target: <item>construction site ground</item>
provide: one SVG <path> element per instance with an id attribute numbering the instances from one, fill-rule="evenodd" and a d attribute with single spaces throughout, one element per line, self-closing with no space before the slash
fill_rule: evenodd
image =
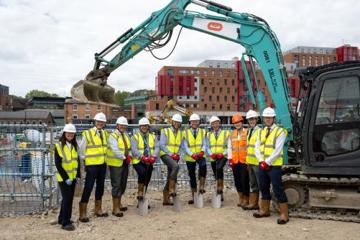
<path id="1" fill-rule="evenodd" d="M 237 207 L 237 194 L 233 191 L 228 190 L 225 194 L 225 200 L 221 209 L 212 209 L 211 204 L 211 193 L 207 192 L 205 199 L 205 208 L 197 209 L 192 205 L 186 204 L 190 194 L 181 192 L 182 212 L 174 212 L 172 207 L 162 207 L 162 192 L 149 192 L 148 196 L 150 200 L 151 210 L 148 215 L 144 217 L 138 215 L 136 207 L 135 192 L 131 191 L 127 192 L 123 202 L 130 208 L 122 219 L 111 215 L 106 218 L 97 218 L 93 216 L 93 198 L 90 204 L 90 223 L 81 223 L 77 222 L 78 214 L 78 197 L 74 199 L 73 218 L 76 228 L 74 232 L 62 231 L 59 225 L 55 224 L 59 210 L 52 210 L 46 213 L 27 216 L 0 218 L 0 239 L 8 240 L 49 239 L 55 240 L 72 239 L 100 239 L 104 240 L 111 239 L 195 239 L 264 239 L 268 240 L 303 239 L 331 240 L 330 239 L 343 240 L 360 239 L 360 224 L 352 223 L 291 218 L 290 222 L 286 225 L 281 226 L 276 223 L 277 213 L 273 213 L 271 217 L 263 219 L 255 219 L 252 215 L 253 211 L 244 211 Z M 107 193 L 104 198 L 103 206 L 107 212 L 111 214 L 111 195 Z"/>

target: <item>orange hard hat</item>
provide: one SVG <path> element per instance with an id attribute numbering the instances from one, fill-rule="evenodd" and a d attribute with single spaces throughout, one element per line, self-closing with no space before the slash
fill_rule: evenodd
<path id="1" fill-rule="evenodd" d="M 243 122 L 244 120 L 242 116 L 238 113 L 236 114 L 232 117 L 232 123 L 234 124 L 239 122 Z"/>

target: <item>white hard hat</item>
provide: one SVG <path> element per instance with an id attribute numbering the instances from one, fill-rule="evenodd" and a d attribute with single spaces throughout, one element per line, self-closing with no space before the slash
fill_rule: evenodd
<path id="1" fill-rule="evenodd" d="M 249 110 L 246 114 L 246 119 L 255 118 L 257 118 L 259 116 L 257 112 L 253 110 Z"/>
<path id="2" fill-rule="evenodd" d="M 200 116 L 199 115 L 194 113 L 194 114 L 191 115 L 189 119 L 189 121 L 200 121 Z"/>
<path id="3" fill-rule="evenodd" d="M 97 113 L 94 118 L 94 120 L 104 122 L 108 121 L 106 119 L 106 118 L 105 114 L 101 112 L 99 113 Z"/>
<path id="4" fill-rule="evenodd" d="M 172 116 L 172 121 L 173 121 L 177 122 L 182 123 L 182 116 L 180 114 L 176 114 Z"/>
<path id="5" fill-rule="evenodd" d="M 212 116 L 210 119 L 210 124 L 214 123 L 212 122 L 220 121 L 220 119 L 216 116 Z"/>
<path id="6" fill-rule="evenodd" d="M 63 132 L 74 133 L 76 133 L 76 127 L 72 124 L 66 124 L 63 129 Z"/>
<path id="7" fill-rule="evenodd" d="M 128 126 L 128 122 L 126 118 L 122 116 L 118 118 L 116 122 L 116 124 L 123 125 L 124 125 Z"/>
<path id="8" fill-rule="evenodd" d="M 275 110 L 273 108 L 269 107 L 265 109 L 264 110 L 262 116 L 263 117 L 275 117 L 276 115 Z"/>
<path id="9" fill-rule="evenodd" d="M 150 125 L 150 123 L 148 119 L 144 117 L 140 119 L 138 123 L 139 126 L 146 125 Z"/>

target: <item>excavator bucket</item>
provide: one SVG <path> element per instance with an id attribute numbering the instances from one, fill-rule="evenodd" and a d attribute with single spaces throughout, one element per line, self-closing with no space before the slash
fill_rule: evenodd
<path id="1" fill-rule="evenodd" d="M 71 91 L 71 95 L 73 99 L 83 102 L 97 102 L 110 104 L 114 104 L 114 97 L 115 89 L 107 84 L 107 78 L 110 73 L 104 68 L 92 71 L 86 76 L 85 80 L 80 80 L 72 87 Z"/>

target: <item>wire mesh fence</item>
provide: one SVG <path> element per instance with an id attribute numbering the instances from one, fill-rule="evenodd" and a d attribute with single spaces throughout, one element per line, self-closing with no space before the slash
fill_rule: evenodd
<path id="1" fill-rule="evenodd" d="M 53 159 L 54 146 L 62 134 L 62 127 L 49 127 L 45 125 L 10 125 L 0 124 L 0 216 L 9 216 L 39 213 L 58 206 L 61 198 L 58 187 L 55 175 L 56 171 Z M 166 166 L 158 158 L 155 164 L 149 189 L 157 191 L 161 191 L 166 182 L 167 170 Z M 178 189 L 189 189 L 189 178 L 186 164 L 182 157 L 179 163 L 180 167 L 178 178 Z M 133 167 L 130 167 L 127 189 L 135 189 L 137 186 L 137 174 Z M 210 165 L 210 161 L 207 161 L 207 187 L 214 186 L 214 179 Z M 225 180 L 228 186 L 233 186 L 232 170 L 226 166 L 225 169 Z M 81 140 L 81 132 L 92 127 L 92 125 L 82 125 L 76 125 L 77 131 L 77 140 Z M 169 125 L 152 125 L 151 130 L 159 137 L 161 129 Z M 139 131 L 138 125 L 129 125 L 127 132 L 132 135 Z M 111 186 L 108 172 L 106 182 L 106 189 L 105 194 L 110 193 Z M 116 125 L 106 125 L 105 130 L 110 132 L 115 130 Z M 223 129 L 230 129 L 229 125 L 223 125 Z M 209 129 L 209 125 L 203 125 L 202 128 Z M 86 175 L 82 174 L 83 179 Z"/>

